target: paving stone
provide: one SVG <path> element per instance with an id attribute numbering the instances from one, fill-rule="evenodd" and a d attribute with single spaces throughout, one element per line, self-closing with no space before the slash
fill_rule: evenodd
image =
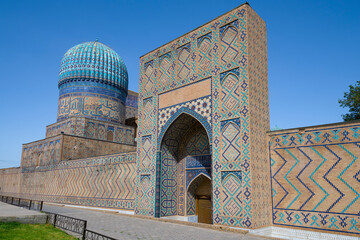
<path id="1" fill-rule="evenodd" d="M 46 223 L 47 216 L 46 214 L 35 211 L 29 210 L 24 208 L 11 205 L 6 203 L 0 202 L 0 222 L 11 222 L 13 221 L 22 223 L 27 224 L 42 224 Z"/>
<path id="2" fill-rule="evenodd" d="M 244 234 L 219 231 L 211 229 L 190 226 L 179 224 L 132 217 L 118 214 L 81 209 L 57 206 L 44 204 L 43 210 L 60 214 L 85 220 L 87 220 L 87 229 L 118 239 L 127 240 L 203 240 L 255 240 L 265 239 L 264 238 L 245 235 Z"/>

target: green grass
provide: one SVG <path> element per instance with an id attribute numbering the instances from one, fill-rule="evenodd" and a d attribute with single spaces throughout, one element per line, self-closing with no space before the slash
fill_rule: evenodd
<path id="1" fill-rule="evenodd" d="M 46 240 L 67 239 L 72 240 L 77 238 L 71 236 L 64 232 L 48 224 L 23 224 L 15 222 L 0 222 L 0 239 L 3 240 Z"/>

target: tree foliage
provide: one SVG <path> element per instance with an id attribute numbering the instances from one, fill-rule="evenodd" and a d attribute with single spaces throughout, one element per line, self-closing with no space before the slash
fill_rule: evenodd
<path id="1" fill-rule="evenodd" d="M 345 108 L 349 108 L 349 113 L 342 115 L 344 121 L 348 121 L 360 119 L 360 81 L 357 81 L 357 82 L 354 86 L 350 85 L 349 88 L 349 92 L 345 92 L 344 94 L 344 98 L 339 100 L 339 103 L 341 107 Z"/>

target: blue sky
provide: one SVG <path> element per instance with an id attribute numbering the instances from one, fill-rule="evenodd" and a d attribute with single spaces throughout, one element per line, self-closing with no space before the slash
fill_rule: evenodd
<path id="1" fill-rule="evenodd" d="M 127 65 L 130 80 L 129 89 L 138 91 L 138 73 L 140 56 L 240 5 L 244 1 L 224 0 L 141 1 L 126 0 L 80 1 L 76 0 L 46 1 L 25 1 L 1 0 L 0 5 L 0 137 L 0 168 L 6 167 L 19 166 L 21 155 L 21 144 L 43 139 L 45 135 L 45 126 L 56 122 L 58 91 L 57 86 L 59 67 L 62 56 L 71 47 L 81 42 L 92 41 L 96 39 L 111 47 L 121 55 Z M 338 122 L 342 121 L 341 115 L 347 111 L 339 107 L 338 100 L 348 88 L 348 85 L 353 84 L 360 79 L 360 0 L 337 1 L 333 0 L 257 0 L 249 1 L 251 6 L 267 22 L 268 38 L 269 85 L 271 127 L 288 128 Z"/>

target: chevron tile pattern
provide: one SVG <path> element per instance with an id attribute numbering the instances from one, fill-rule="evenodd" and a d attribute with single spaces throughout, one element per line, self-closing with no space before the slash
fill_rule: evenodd
<path id="1" fill-rule="evenodd" d="M 136 173 L 135 169 L 136 153 L 130 153 L 128 154 L 118 154 L 79 160 L 64 161 L 54 166 L 50 169 L 46 166 L 37 168 L 35 171 L 24 172 L 22 177 L 21 190 L 23 196 L 40 200 L 61 203 L 111 208 L 134 209 L 135 190 L 134 190 Z"/>
<path id="2" fill-rule="evenodd" d="M 272 135 L 270 144 L 271 148 L 271 167 L 273 210 L 273 223 L 280 225 L 290 225 L 321 229 L 325 228 L 331 231 L 342 231 L 360 234 L 357 224 L 360 220 L 360 182 L 358 178 L 360 171 L 360 138 L 357 133 L 359 126 L 353 125 L 351 126 L 317 129 L 308 129 L 301 131 Z"/>

